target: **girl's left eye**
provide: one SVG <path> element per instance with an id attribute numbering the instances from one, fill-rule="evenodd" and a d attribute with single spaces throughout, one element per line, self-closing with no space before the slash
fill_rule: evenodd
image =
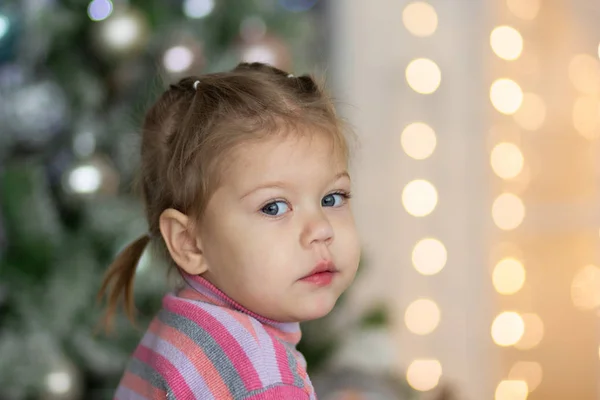
<path id="1" fill-rule="evenodd" d="M 339 207 L 345 203 L 349 196 L 347 194 L 341 193 L 333 193 L 327 195 L 322 199 L 321 204 L 324 207 Z"/>

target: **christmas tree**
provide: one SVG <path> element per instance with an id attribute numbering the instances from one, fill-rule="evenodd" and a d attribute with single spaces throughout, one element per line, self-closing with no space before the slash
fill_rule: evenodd
<path id="1" fill-rule="evenodd" d="M 242 60 L 267 62 L 295 73 L 314 72 L 322 61 L 318 23 L 320 13 L 318 1 L 160 0 L 61 0 L 2 1 L 0 11 L 0 399 L 110 399 L 125 364 L 144 327 L 157 308 L 165 288 L 165 267 L 149 254 L 142 257 L 135 288 L 139 330 L 134 328 L 121 315 L 110 337 L 94 331 L 103 310 L 94 302 L 103 273 L 118 251 L 147 230 L 138 198 L 132 191 L 138 160 L 138 128 L 145 109 L 168 84 L 182 77 L 232 68 Z"/>

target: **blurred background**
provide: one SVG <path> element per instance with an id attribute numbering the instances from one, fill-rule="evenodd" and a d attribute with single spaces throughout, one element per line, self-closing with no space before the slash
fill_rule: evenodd
<path id="1" fill-rule="evenodd" d="M 164 265 L 147 253 L 139 264 L 135 290 L 140 319 L 137 331 L 121 316 L 112 337 L 94 331 L 101 314 L 94 298 L 102 275 L 118 251 L 147 230 L 140 204 L 131 191 L 138 159 L 138 128 L 145 109 L 167 85 L 183 76 L 233 68 L 241 60 L 267 62 L 298 75 L 307 72 L 324 78 L 339 103 L 340 114 L 350 120 L 361 142 L 353 161 L 355 209 L 364 247 L 359 277 L 329 317 L 305 324 L 302 345 L 320 400 L 405 399 L 585 400 L 599 398 L 600 212 L 598 193 L 600 117 L 599 3 L 591 0 L 374 0 L 0 0 L 0 400 L 110 399 L 127 360 L 165 291 Z"/>

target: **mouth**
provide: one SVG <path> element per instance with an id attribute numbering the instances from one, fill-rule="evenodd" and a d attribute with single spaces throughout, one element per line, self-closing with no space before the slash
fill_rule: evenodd
<path id="1" fill-rule="evenodd" d="M 325 286 L 329 285 L 332 281 L 335 275 L 339 272 L 332 261 L 324 260 L 319 262 L 311 272 L 307 275 L 300 279 L 300 281 L 316 285 L 317 286 Z"/>

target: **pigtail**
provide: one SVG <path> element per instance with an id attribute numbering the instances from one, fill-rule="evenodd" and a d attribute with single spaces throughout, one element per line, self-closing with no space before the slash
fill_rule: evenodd
<path id="1" fill-rule="evenodd" d="M 144 235 L 129 245 L 121 252 L 110 266 L 104 277 L 101 287 L 97 295 L 97 299 L 100 303 L 105 296 L 107 299 L 107 307 L 102 320 L 103 327 L 108 331 L 112 330 L 113 321 L 116 310 L 122 297 L 123 304 L 127 315 L 131 322 L 135 325 L 135 307 L 133 297 L 133 287 L 136 270 L 137 265 L 143 252 L 150 240 L 149 235 Z"/>

